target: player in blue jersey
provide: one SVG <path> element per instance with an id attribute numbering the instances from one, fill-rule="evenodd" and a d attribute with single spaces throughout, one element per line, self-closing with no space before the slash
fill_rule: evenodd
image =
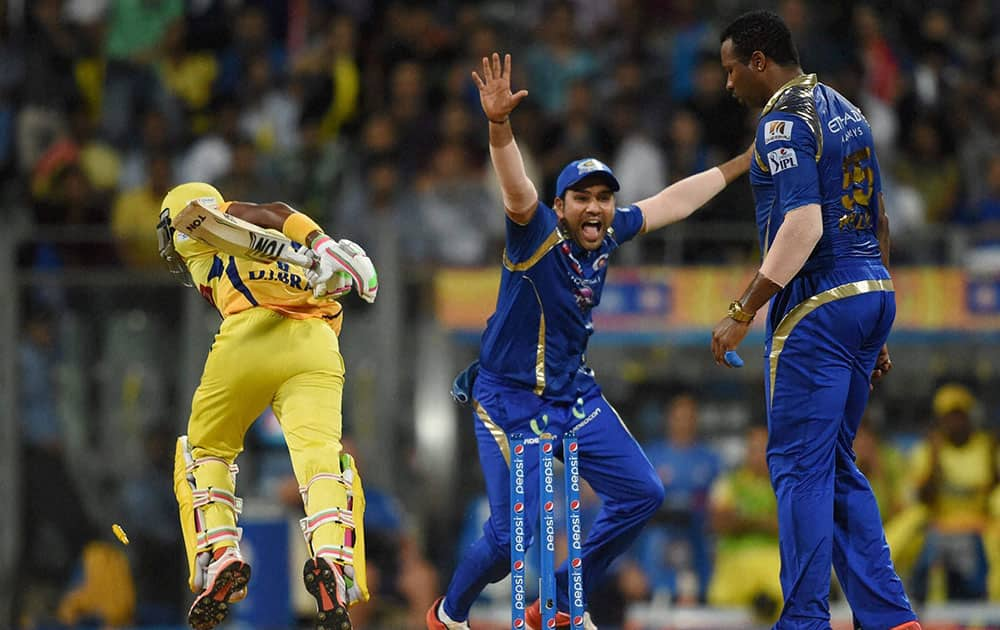
<path id="1" fill-rule="evenodd" d="M 756 311 L 770 300 L 765 347 L 765 391 L 769 434 L 768 465 L 778 507 L 784 607 L 776 629 L 829 629 L 830 566 L 834 566 L 859 628 L 913 630 L 920 627 L 893 566 L 871 486 L 855 465 L 852 444 L 873 383 L 891 368 L 886 342 L 895 314 L 894 288 L 888 271 L 889 233 L 871 128 L 858 108 L 832 89 L 803 72 L 787 26 L 773 12 L 755 11 L 738 18 L 722 33 L 720 54 L 730 92 L 750 107 L 762 107 L 750 173 L 763 260 L 758 273 L 713 332 L 712 350 L 717 362 L 725 364 L 725 352 L 736 348 L 745 336 Z"/>
<path id="2" fill-rule="evenodd" d="M 541 202 L 532 181 L 528 180 L 508 117 L 528 92 L 510 92 L 511 56 L 483 58 L 482 76 L 473 72 L 488 123 L 491 158 L 501 186 L 508 221 L 501 283 L 495 311 L 482 338 L 478 375 L 470 388 L 477 440 L 491 511 L 481 538 L 466 550 L 445 594 L 427 613 L 427 627 L 436 630 L 468 628 L 466 618 L 475 599 L 486 585 L 504 578 L 509 572 L 509 455 L 507 435 L 520 433 L 530 438 L 547 431 L 558 437 L 572 429 L 578 435 L 580 473 L 602 499 L 602 506 L 582 548 L 585 593 L 593 593 L 610 563 L 633 541 L 646 521 L 656 512 L 665 496 L 662 483 L 613 407 L 605 399 L 583 357 L 593 330 L 591 312 L 600 302 L 609 257 L 619 246 L 637 235 L 687 217 L 749 168 L 750 152 L 674 184 L 655 195 L 626 208 L 616 208 L 614 194 L 620 186 L 612 171 L 596 158 L 579 159 L 566 166 L 557 178 L 557 195 L 551 207 Z M 526 454 L 526 513 L 538 515 L 537 438 Z M 558 625 L 568 625 L 567 572 L 565 564 L 556 571 Z M 537 600 L 526 612 L 527 623 L 536 630 L 541 623 Z M 536 519 L 528 519 L 531 537 Z"/>

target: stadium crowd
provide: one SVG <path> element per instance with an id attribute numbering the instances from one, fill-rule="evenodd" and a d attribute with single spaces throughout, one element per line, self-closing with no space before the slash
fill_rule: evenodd
<path id="1" fill-rule="evenodd" d="M 721 18 L 758 3 L 733 0 L 711 2 L 638 0 L 546 2 L 519 9 L 506 2 L 366 2 L 362 0 L 192 1 L 41 0 L 7 8 L 2 44 L 5 62 L 0 81 L 0 159 L 7 203 L 33 224 L 111 227 L 120 247 L 106 258 L 41 247 L 23 254 L 23 264 L 160 264 L 146 218 L 172 182 L 210 179 L 230 198 L 287 199 L 298 208 L 365 241 L 377 215 L 393 216 L 403 227 L 406 258 L 421 265 L 478 265 L 490 261 L 503 232 L 496 211 L 498 188 L 488 179 L 486 136 L 470 71 L 484 54 L 500 49 L 514 51 L 520 61 L 515 82 L 532 92 L 515 121 L 534 181 L 554 182 L 558 169 L 577 154 L 596 154 L 624 175 L 620 204 L 641 198 L 746 147 L 754 117 L 725 93 L 716 40 Z M 803 66 L 861 105 L 877 134 L 893 217 L 897 261 L 942 262 L 942 252 L 909 249 L 907 234 L 929 225 L 975 225 L 976 240 L 993 241 L 1000 202 L 1000 73 L 997 6 L 987 1 L 828 3 L 786 0 L 775 5 L 802 44 Z M 699 215 L 702 221 L 747 223 L 744 186 Z M 720 262 L 754 255 L 742 247 L 694 248 L 683 262 Z M 660 262 L 652 243 L 645 260 Z"/>
<path id="2" fill-rule="evenodd" d="M 485 125 L 470 71 L 492 50 L 509 51 L 518 59 L 514 84 L 531 92 L 512 119 L 531 179 L 551 186 L 563 164 L 584 154 L 598 156 L 621 174 L 621 206 L 738 153 L 748 145 L 756 117 L 727 94 L 718 52 L 718 28 L 742 10 L 769 5 L 783 16 L 798 40 L 804 68 L 861 105 L 876 134 L 893 232 L 893 263 L 985 265 L 996 271 L 1000 241 L 1000 6 L 989 0 L 832 2 L 715 0 L 572 0 L 534 3 L 340 0 L 10 0 L 0 4 L 0 200 L 11 224 L 36 228 L 17 253 L 19 269 L 161 269 L 154 224 L 164 193 L 178 181 L 212 181 L 228 199 L 282 200 L 365 246 L 374 260 L 393 256 L 409 319 L 425 306 L 433 270 L 442 266 L 478 266 L 495 262 L 505 235 L 499 188 L 491 178 Z M 774 498 L 761 467 L 761 430 L 753 427 L 734 449 L 697 431 L 697 398 L 657 399 L 637 428 L 668 491 L 663 509 L 630 556 L 620 563 L 595 621 L 616 625 L 627 602 L 651 600 L 682 604 L 752 605 L 763 619 L 777 612 Z M 61 539 L 66 555 L 57 561 L 29 552 L 16 624 L 34 628 L 96 615 L 108 622 L 175 623 L 183 616 L 183 558 L 169 483 L 172 429 L 147 435 L 148 475 L 116 489 L 134 522 L 145 522 L 142 559 L 132 566 L 139 605 L 134 611 L 100 611 L 84 586 L 65 592 L 73 571 L 106 577 L 129 573 L 106 550 L 86 546 L 95 537 L 62 459 L 61 412 L 49 392 L 62 353 L 54 321 L 65 297 L 46 291 L 33 296 L 18 353 L 24 477 L 45 483 L 26 492 L 25 519 L 49 519 L 54 530 L 24 529 Z M 865 432 L 856 446 L 861 466 L 873 479 L 898 564 L 916 600 L 1000 598 L 1000 514 L 996 446 L 990 434 L 973 429 L 971 418 L 989 417 L 963 385 L 938 389 L 917 443 L 895 444 Z M 404 507 L 389 495 L 374 501 L 372 561 L 383 576 L 369 618 L 420 620 L 454 558 L 429 554 Z M 655 237 L 633 249 L 631 263 L 744 263 L 758 256 L 752 237 L 720 243 L 692 241 L 679 257 Z M 732 186 L 693 220 L 752 229 L 748 184 Z M 277 472 L 269 482 L 284 504 L 295 509 L 296 493 Z M 80 526 L 67 534 L 55 525 L 69 514 Z M 958 259 L 946 234 L 968 245 Z M 44 494 L 58 486 L 67 496 Z"/>

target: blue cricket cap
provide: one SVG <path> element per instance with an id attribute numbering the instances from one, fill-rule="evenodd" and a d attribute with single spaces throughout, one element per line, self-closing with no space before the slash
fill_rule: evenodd
<path id="1" fill-rule="evenodd" d="M 557 179 L 556 186 L 556 197 L 563 197 L 566 191 L 585 178 L 595 174 L 601 174 L 607 181 L 612 191 L 620 190 L 620 185 L 610 167 L 595 158 L 583 158 L 570 163 L 562 170 Z"/>

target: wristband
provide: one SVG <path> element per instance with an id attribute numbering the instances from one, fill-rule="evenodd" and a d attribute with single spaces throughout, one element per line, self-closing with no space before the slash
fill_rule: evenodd
<path id="1" fill-rule="evenodd" d="M 318 224 L 305 214 L 297 212 L 294 212 L 285 219 L 281 229 L 282 233 L 294 241 L 307 245 L 308 235 L 315 231 L 323 232 Z"/>

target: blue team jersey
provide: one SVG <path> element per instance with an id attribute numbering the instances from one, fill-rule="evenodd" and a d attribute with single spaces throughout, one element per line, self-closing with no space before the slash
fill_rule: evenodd
<path id="1" fill-rule="evenodd" d="M 819 203 L 822 213 L 823 235 L 799 274 L 836 269 L 856 264 L 858 259 L 879 261 L 880 251 L 877 234 L 881 180 L 870 126 L 860 110 L 832 88 L 817 82 L 815 74 L 800 76 L 780 89 L 764 107 L 758 127 L 750 176 L 756 203 L 756 219 L 762 251 L 766 253 L 787 213 L 806 204 Z"/>
<path id="2" fill-rule="evenodd" d="M 750 171 L 756 206 L 756 219 L 762 251 L 765 255 L 787 213 L 807 204 L 820 204 L 823 229 L 822 236 L 801 270 L 772 300 L 768 321 L 769 334 L 792 308 L 813 296 L 846 283 L 889 280 L 889 275 L 882 263 L 877 233 L 881 184 L 879 167 L 869 124 L 859 109 L 834 90 L 818 82 L 815 75 L 803 75 L 783 86 L 764 107 L 755 139 L 755 149 Z"/>
<path id="3" fill-rule="evenodd" d="M 641 210 L 635 206 L 617 209 L 602 245 L 597 250 L 587 251 L 570 239 L 559 227 L 555 210 L 540 202 L 530 222 L 521 226 L 508 218 L 502 275 L 495 312 L 490 318 L 482 338 L 480 358 L 481 369 L 504 382 L 532 389 L 537 395 L 549 398 L 575 400 L 574 380 L 578 372 L 585 371 L 584 355 L 589 338 L 593 332 L 592 309 L 599 304 L 606 276 L 608 257 L 622 244 L 638 234 L 644 222 Z"/>

